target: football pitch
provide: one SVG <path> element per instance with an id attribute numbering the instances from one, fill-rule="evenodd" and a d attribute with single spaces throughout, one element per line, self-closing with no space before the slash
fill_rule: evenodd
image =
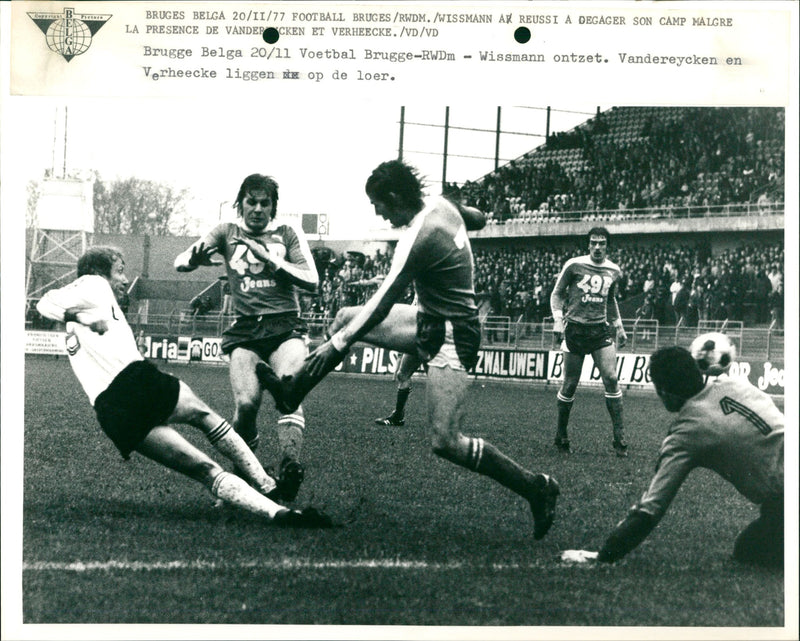
<path id="1" fill-rule="evenodd" d="M 612 451 L 610 423 L 601 388 L 580 386 L 571 417 L 572 455 L 557 453 L 552 442 L 556 417 L 555 386 L 474 381 L 469 397 L 465 433 L 487 439 L 528 468 L 556 476 L 562 491 L 553 528 L 543 540 L 535 541 L 528 503 L 494 482 L 433 456 L 424 426 L 424 378 L 415 378 L 404 427 L 379 427 L 372 422 L 394 407 L 395 385 L 390 379 L 331 374 L 306 400 L 305 480 L 294 506 L 312 504 L 328 511 L 343 527 L 331 530 L 292 530 L 272 527 L 245 513 L 214 508 L 212 497 L 198 484 L 136 455 L 125 463 L 101 430 L 65 358 L 28 357 L 25 364 L 25 438 L 22 596 L 24 623 L 109 623 L 471 626 L 653 626 L 768 627 L 784 625 L 784 574 L 740 565 L 730 559 L 734 538 L 757 514 L 757 510 L 720 478 L 705 469 L 692 472 L 663 521 L 643 544 L 616 565 L 591 567 L 565 565 L 557 559 L 562 549 L 596 549 L 647 486 L 669 418 L 654 393 L 627 391 L 624 409 L 631 456 L 619 460 Z M 231 418 L 233 406 L 226 367 L 169 364 L 162 367 L 182 378 L 219 413 Z M 273 427 L 277 414 L 267 398 L 259 417 L 262 440 L 258 454 L 266 466 L 275 447 Z M 195 429 L 179 426 L 179 430 L 216 460 L 224 462 Z"/>

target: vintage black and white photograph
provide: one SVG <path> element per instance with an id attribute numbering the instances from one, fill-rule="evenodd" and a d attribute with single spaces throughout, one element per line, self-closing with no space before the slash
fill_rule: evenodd
<path id="1" fill-rule="evenodd" d="M 26 89 L 18 68 L 4 69 L 2 148 L 3 296 L 3 565 L 3 609 L 14 613 L 3 638 L 114 638 L 118 631 L 172 638 L 606 638 L 727 637 L 747 631 L 754 639 L 790 639 L 797 630 L 796 444 L 797 236 L 797 139 L 796 98 L 765 103 L 748 89 L 742 101 L 695 99 L 684 87 L 672 97 L 556 90 L 463 91 L 471 79 L 461 52 L 452 78 L 405 95 L 365 94 L 363 83 L 396 81 L 379 75 L 406 56 L 395 44 L 412 32 L 505 17 L 498 9 L 392 5 L 327 10 L 313 3 L 270 35 L 276 5 L 242 2 L 267 53 L 287 57 L 256 73 L 229 29 L 242 28 L 233 3 L 135 3 L 140 20 L 114 25 L 115 3 L 24 3 L 35 7 L 4 21 L 4 29 L 37 32 L 47 64 L 42 90 Z M 100 50 L 104 30 L 130 33 L 161 96 L 46 90 L 46 84 Z M 320 88 L 290 90 L 286 100 L 266 69 L 301 68 L 310 29 L 395 29 L 373 52 L 352 34 L 317 71 Z M 544 25 L 563 25 L 569 12 L 559 5 L 533 19 L 530 3 L 510 3 L 517 44 Z M 209 95 L 205 88 L 173 95 L 181 74 L 230 73 L 231 95 Z M 215 21 L 229 34 L 217 53 L 191 34 Z M 650 4 L 639 16 L 618 11 L 624 27 L 660 20 Z M 571 12 L 597 28 L 615 12 Z M 416 63 L 446 60 L 447 48 L 428 47 Z M 474 46 L 474 57 L 504 59 L 498 45 Z M 497 65 L 520 83 L 528 67 Z M 172 30 L 175 46 L 159 48 Z"/>

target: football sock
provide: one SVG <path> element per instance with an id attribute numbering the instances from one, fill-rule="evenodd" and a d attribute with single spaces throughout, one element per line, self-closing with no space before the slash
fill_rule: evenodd
<path id="1" fill-rule="evenodd" d="M 611 417 L 614 440 L 619 441 L 624 441 L 623 409 L 622 402 L 622 390 L 612 394 L 606 393 L 605 398 L 606 406 Z"/>
<path id="2" fill-rule="evenodd" d="M 234 474 L 222 471 L 214 478 L 211 488 L 211 494 L 227 503 L 251 512 L 273 519 L 276 513 L 287 508 L 274 502 L 253 488 L 245 481 Z"/>
<path id="3" fill-rule="evenodd" d="M 557 437 L 566 439 L 568 434 L 567 429 L 570 414 L 574 399 L 574 396 L 570 398 L 564 397 L 560 391 L 557 394 L 557 408 L 558 412 L 557 427 Z"/>
<path id="4" fill-rule="evenodd" d="M 394 415 L 397 418 L 404 418 L 404 410 L 409 396 L 411 392 L 411 387 L 406 387 L 404 388 L 398 388 L 397 392 L 396 405 Z"/>
<path id="5" fill-rule="evenodd" d="M 303 436 L 305 425 L 304 415 L 299 410 L 294 413 L 283 415 L 278 419 L 277 426 L 277 435 L 280 455 L 279 460 L 287 458 L 294 460 L 298 460 L 303 442 Z"/>
<path id="6" fill-rule="evenodd" d="M 530 492 L 533 475 L 503 453 L 493 445 L 480 439 L 472 438 L 471 442 L 480 441 L 481 455 L 475 459 L 473 469 L 479 473 L 490 477 L 519 495 L 527 498 Z"/>
<path id="7" fill-rule="evenodd" d="M 225 419 L 218 426 L 211 430 L 207 436 L 208 440 L 220 453 L 233 462 L 237 469 L 241 471 L 247 479 L 264 494 L 274 490 L 276 482 L 266 473 L 253 452 L 239 435 Z"/>

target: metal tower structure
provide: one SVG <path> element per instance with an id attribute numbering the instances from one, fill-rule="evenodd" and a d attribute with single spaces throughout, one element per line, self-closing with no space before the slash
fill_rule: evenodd
<path id="1" fill-rule="evenodd" d="M 54 125 L 53 161 L 40 184 L 40 195 L 36 205 L 30 237 L 30 246 L 26 278 L 26 299 L 28 304 L 39 299 L 47 290 L 62 285 L 75 276 L 77 259 L 89 246 L 94 228 L 93 195 L 93 181 L 67 172 L 67 108 L 63 107 L 63 120 L 57 109 Z M 61 166 L 57 171 L 56 164 L 57 154 L 62 158 Z"/>

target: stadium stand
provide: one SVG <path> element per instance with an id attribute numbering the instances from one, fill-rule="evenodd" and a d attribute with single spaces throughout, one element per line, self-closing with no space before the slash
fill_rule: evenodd
<path id="1" fill-rule="evenodd" d="M 568 218 L 603 220 L 632 217 L 636 212 L 667 216 L 680 215 L 699 216 L 720 213 L 730 204 L 753 204 L 746 211 L 764 215 L 782 204 L 784 180 L 784 115 L 782 109 L 754 108 L 689 108 L 617 107 L 601 113 L 571 131 L 553 134 L 545 144 L 474 182 L 449 187 L 467 203 L 487 211 L 495 225 L 511 220 L 556 222 Z"/>

